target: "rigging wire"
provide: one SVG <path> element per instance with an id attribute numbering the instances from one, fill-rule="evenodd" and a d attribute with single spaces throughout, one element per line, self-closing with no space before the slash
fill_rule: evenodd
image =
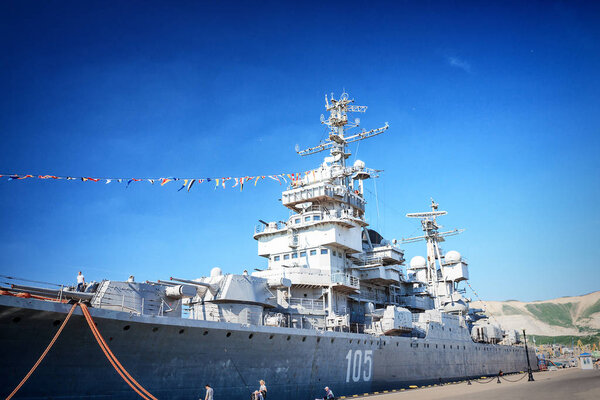
<path id="1" fill-rule="evenodd" d="M 379 231 L 379 224 L 380 216 L 379 205 L 378 194 L 377 190 L 376 179 L 373 180 L 374 184 L 375 195 L 376 201 L 377 219 L 377 228 Z"/>

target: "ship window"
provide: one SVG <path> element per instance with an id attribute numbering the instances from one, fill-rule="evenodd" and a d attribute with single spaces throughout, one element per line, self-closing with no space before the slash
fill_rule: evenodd
<path id="1" fill-rule="evenodd" d="M 302 340 L 304 343 L 306 341 L 306 337 L 303 337 Z"/>
<path id="2" fill-rule="evenodd" d="M 304 219 L 305 222 L 308 222 L 312 219 L 311 218 L 310 216 L 306 216 Z"/>
<path id="3" fill-rule="evenodd" d="M 341 258 L 342 258 L 342 253 L 340 252 L 338 252 L 338 257 Z"/>
<path id="4" fill-rule="evenodd" d="M 253 338 L 253 334 L 250 334 L 249 337 L 249 339 L 252 339 Z"/>
<path id="5" fill-rule="evenodd" d="M 226 337 L 230 337 L 231 336 L 231 332 L 228 332 L 226 335 Z"/>
<path id="6" fill-rule="evenodd" d="M 288 342 L 291 338 L 291 336 L 287 336 L 286 340 L 288 340 Z"/>
<path id="7" fill-rule="evenodd" d="M 123 331 L 124 330 L 126 331 L 130 329 L 130 325 L 126 325 L 123 327 Z"/>
<path id="8" fill-rule="evenodd" d="M 321 249 L 321 254 L 327 254 L 328 252 L 328 250 L 326 249 Z"/>
<path id="9" fill-rule="evenodd" d="M 300 254 L 301 257 L 305 257 L 306 256 L 306 252 L 305 251 L 301 251 Z"/>
<path id="10" fill-rule="evenodd" d="M 285 254 L 283 257 L 284 260 L 288 260 L 289 258 L 289 254 Z"/>
<path id="11" fill-rule="evenodd" d="M 436 344 L 436 348 L 438 348 L 438 344 Z"/>
<path id="12" fill-rule="evenodd" d="M 332 252 L 333 256 L 336 256 L 337 254 L 337 253 L 334 249 Z"/>
<path id="13" fill-rule="evenodd" d="M 312 256 L 316 255 L 317 251 L 315 250 L 310 250 L 310 255 Z"/>
<path id="14" fill-rule="evenodd" d="M 272 340 L 274 337 L 274 335 L 270 335 L 269 339 Z"/>
<path id="15" fill-rule="evenodd" d="M 207 335 L 208 333 L 208 331 L 204 331 L 203 335 Z"/>
<path id="16" fill-rule="evenodd" d="M 313 220 L 316 221 L 320 221 L 321 217 L 319 215 L 315 215 L 314 217 L 313 215 Z"/>
<path id="17" fill-rule="evenodd" d="M 280 256 L 274 256 L 274 261 L 279 261 L 280 260 Z"/>
<path id="18" fill-rule="evenodd" d="M 159 328 L 155 327 L 153 329 L 152 327 L 152 332 L 156 332 L 159 330 L 157 329 Z"/>
<path id="19" fill-rule="evenodd" d="M 296 253 L 292 253 L 292 257 L 293 259 L 297 259 L 298 258 L 298 254 Z"/>
<path id="20" fill-rule="evenodd" d="M 452 349 L 452 345 L 450 345 L 450 349 Z"/>
<path id="21" fill-rule="evenodd" d="M 294 221 L 295 224 L 300 224 L 301 220 L 300 218 L 296 218 Z"/>
<path id="22" fill-rule="evenodd" d="M 180 331 L 177 333 L 182 334 L 184 333 L 184 329 L 180 329 L 182 330 L 178 330 Z"/>
<path id="23" fill-rule="evenodd" d="M 447 346 L 443 345 L 443 349 L 447 348 L 445 347 Z"/>

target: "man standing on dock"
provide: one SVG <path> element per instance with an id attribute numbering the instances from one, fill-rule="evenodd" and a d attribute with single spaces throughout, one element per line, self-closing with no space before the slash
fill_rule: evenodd
<path id="1" fill-rule="evenodd" d="M 84 291 L 85 281 L 84 275 L 83 275 L 81 271 L 80 270 L 77 276 L 77 290 L 78 292 L 82 292 Z"/>
<path id="2" fill-rule="evenodd" d="M 213 400 L 213 389 L 209 386 L 211 385 L 207 384 L 205 385 L 206 391 L 205 400 Z"/>

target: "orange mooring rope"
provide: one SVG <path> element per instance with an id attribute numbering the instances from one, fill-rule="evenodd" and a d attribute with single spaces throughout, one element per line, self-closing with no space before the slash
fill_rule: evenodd
<path id="1" fill-rule="evenodd" d="M 5 400 L 10 400 L 17 392 L 29 378 L 40 364 L 54 344 L 68 321 L 77 305 L 78 304 L 74 304 L 70 310 L 62 324 L 50 343 L 37 361 L 31 369 L 18 385 L 11 393 Z"/>
<path id="2" fill-rule="evenodd" d="M 76 303 L 72 307 L 63 323 L 46 349 L 36 363 L 15 389 L 5 400 L 10 400 L 30 377 L 42 361 L 58 338 L 67 322 L 78 304 L 80 305 L 83 314 L 90 328 L 100 347 L 111 364 L 127 384 L 139 395 L 146 400 L 158 400 L 138 383 L 125 369 L 112 352 L 104 340 L 94 322 L 85 304 L 81 303 Z"/>
<path id="3" fill-rule="evenodd" d="M 108 346 L 95 325 L 86 305 L 81 303 L 80 306 L 85 317 L 99 345 L 103 351 L 106 357 L 126 383 L 143 398 L 147 400 L 159 400 L 151 394 L 138 383 L 125 369 L 112 352 Z"/>

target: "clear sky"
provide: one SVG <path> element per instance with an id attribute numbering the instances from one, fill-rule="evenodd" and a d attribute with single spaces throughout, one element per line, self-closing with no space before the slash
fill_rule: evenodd
<path id="1" fill-rule="evenodd" d="M 368 166 L 385 171 L 375 185 L 368 182 L 369 223 L 389 239 L 418 234 L 419 222 L 405 218 L 404 213 L 427 210 L 431 196 L 450 214 L 439 220 L 447 228 L 466 228 L 466 232 L 444 243 L 444 250 L 458 249 L 470 262 L 471 283 L 484 300 L 532 300 L 600 291 L 599 259 L 600 132 L 600 5 L 596 2 L 388 2 L 163 2 L 1 1 L 0 5 L 0 172 L 82 176 L 153 177 L 250 176 L 309 170 L 320 163 L 320 156 L 298 157 L 293 146 L 310 147 L 326 137 L 320 122 L 325 93 L 347 91 L 359 104 L 370 106 L 360 119 L 367 130 L 390 122 L 389 132 L 351 147 Z M 285 220 L 289 213 L 278 201 L 282 187 L 271 180 L 237 189 L 216 190 L 207 183 L 177 193 L 178 184 L 108 184 L 76 181 L 8 180 L 0 178 L 0 273 L 59 283 L 73 282 L 80 268 L 88 279 L 125 279 L 132 273 L 139 280 L 205 276 L 214 265 L 233 273 L 265 267 L 251 234 L 258 220 Z M 407 259 L 425 252 L 424 243 L 404 245 Z"/>

